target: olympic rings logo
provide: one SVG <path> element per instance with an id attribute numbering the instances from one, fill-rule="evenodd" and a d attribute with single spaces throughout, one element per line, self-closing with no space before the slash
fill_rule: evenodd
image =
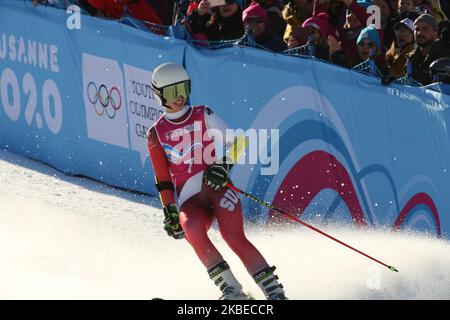
<path id="1" fill-rule="evenodd" d="M 88 99 L 93 106 L 96 114 L 101 117 L 105 114 L 110 119 L 114 119 L 117 111 L 121 108 L 122 104 L 122 98 L 119 89 L 116 87 L 112 87 L 108 90 L 106 85 L 102 84 L 98 87 L 92 80 L 87 87 L 87 95 Z M 108 107 L 111 106 L 111 108 Z"/>

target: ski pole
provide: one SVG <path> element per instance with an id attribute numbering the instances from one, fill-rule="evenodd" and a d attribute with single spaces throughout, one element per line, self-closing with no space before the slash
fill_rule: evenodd
<path id="1" fill-rule="evenodd" d="M 285 212 L 278 208 L 273 206 L 269 203 L 250 194 L 228 183 L 226 186 L 240 194 L 244 195 L 255 202 L 281 214 L 286 217 L 301 224 L 306 227 L 323 235 L 354 251 L 372 260 L 394 272 L 400 272 L 394 267 L 386 264 L 381 261 L 376 259 L 361 251 L 326 233 L 302 221 L 291 214 Z"/>

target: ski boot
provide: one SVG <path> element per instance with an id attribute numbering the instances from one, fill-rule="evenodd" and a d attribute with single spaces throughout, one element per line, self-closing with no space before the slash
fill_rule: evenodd
<path id="1" fill-rule="evenodd" d="M 224 261 L 223 261 L 208 270 L 209 276 L 220 289 L 223 295 L 218 300 L 251 300 L 252 298 L 242 291 L 242 286 L 237 280 L 234 276 L 230 269 L 229 265 Z"/>
<path id="2" fill-rule="evenodd" d="M 285 295 L 284 288 L 283 290 L 283 285 L 278 282 L 279 277 L 273 273 L 277 267 L 273 266 L 271 267 L 267 267 L 254 274 L 253 278 L 263 292 L 267 300 L 289 300 Z"/>

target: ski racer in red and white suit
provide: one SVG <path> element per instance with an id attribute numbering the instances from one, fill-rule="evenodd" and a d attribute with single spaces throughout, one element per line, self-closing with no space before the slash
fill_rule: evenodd
<path id="1" fill-rule="evenodd" d="M 269 299 L 285 299 L 283 287 L 277 282 L 278 277 L 272 273 L 276 269 L 269 266 L 263 256 L 246 237 L 244 231 L 242 209 L 238 193 L 224 186 L 229 183 L 228 172 L 232 165 L 220 161 L 216 154 L 224 153 L 231 144 L 216 138 L 217 133 L 225 138 L 227 126 L 211 109 L 205 106 L 187 106 L 186 102 L 190 91 L 190 81 L 184 68 L 175 64 L 163 64 L 153 71 L 152 88 L 157 97 L 166 108 L 166 112 L 157 120 L 147 133 L 148 146 L 165 215 L 165 228 L 169 235 L 177 239 L 185 237 L 193 248 L 201 261 L 208 271 L 210 277 L 222 292 L 222 299 L 249 299 L 220 253 L 210 240 L 207 233 L 215 218 L 221 235 L 228 245 L 239 257 L 249 272 Z"/>

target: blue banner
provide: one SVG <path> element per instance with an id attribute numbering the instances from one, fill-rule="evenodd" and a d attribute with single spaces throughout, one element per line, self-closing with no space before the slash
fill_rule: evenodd
<path id="1" fill-rule="evenodd" d="M 67 15 L 65 11 L 42 7 L 35 8 L 25 2 L 0 0 L 0 104 L 0 146 L 49 164 L 67 173 L 87 176 L 115 186 L 154 194 L 153 175 L 146 144 L 145 131 L 162 113 L 150 90 L 151 71 L 163 62 L 184 63 L 192 79 L 191 104 L 206 104 L 219 114 L 232 129 L 243 129 L 250 136 L 254 134 L 268 137 L 251 146 L 259 156 L 233 168 L 232 179 L 237 186 L 307 220 L 323 223 L 345 222 L 360 227 L 393 230 L 419 230 L 435 236 L 447 236 L 450 229 L 450 198 L 445 195 L 450 186 L 450 138 L 448 130 L 450 97 L 431 90 L 398 85 L 381 86 L 378 79 L 363 74 L 311 59 L 275 54 L 251 48 L 236 47 L 218 50 L 197 49 L 182 41 L 145 32 L 117 22 L 82 16 L 80 29 L 69 30 L 66 25 Z M 251 221 L 265 222 L 278 220 L 273 213 L 244 200 L 246 218 Z"/>
<path id="2" fill-rule="evenodd" d="M 67 173 L 87 176 L 112 185 L 143 192 L 155 192 L 152 169 L 148 159 L 148 153 L 145 132 L 163 112 L 151 93 L 150 87 L 151 71 L 165 61 L 181 63 L 186 43 L 139 30 L 115 21 L 109 21 L 81 15 L 81 29 L 69 30 L 65 23 L 70 16 L 65 11 L 43 6 L 33 7 L 30 2 L 2 0 L 0 4 L 1 29 L 0 34 L 0 85 L 1 91 L 0 126 L 0 145 L 13 151 L 47 163 Z"/>

